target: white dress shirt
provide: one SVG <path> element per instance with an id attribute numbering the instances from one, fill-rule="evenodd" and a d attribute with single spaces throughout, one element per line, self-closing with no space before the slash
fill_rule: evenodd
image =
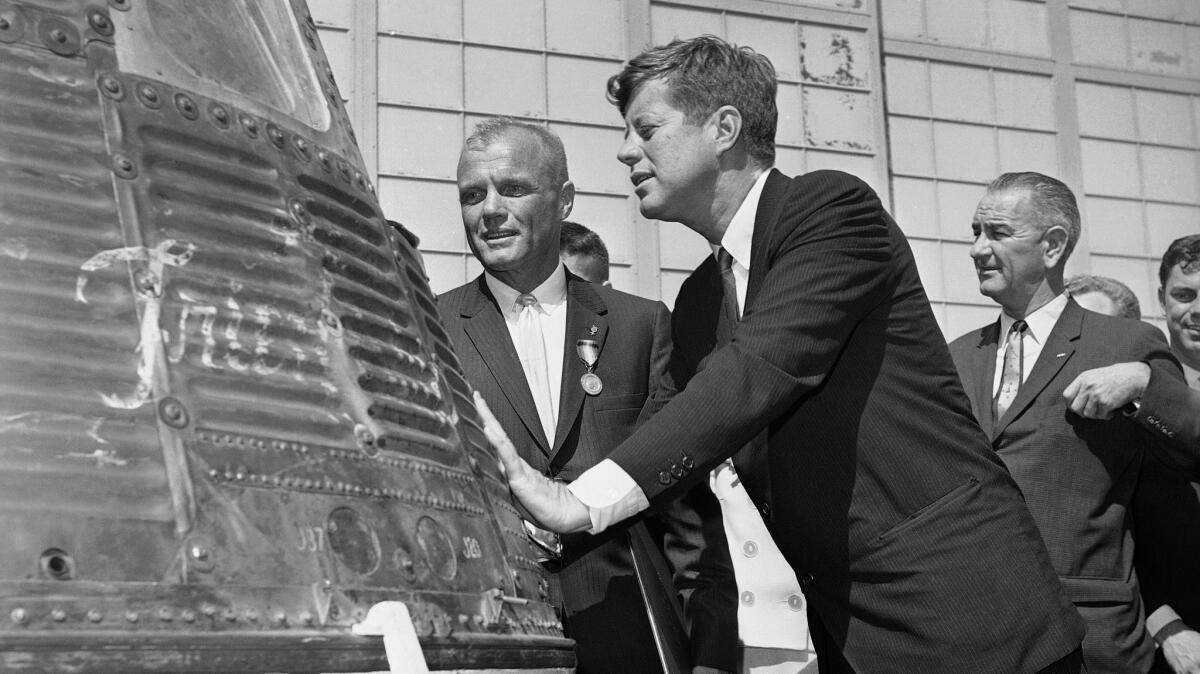
<path id="1" fill-rule="evenodd" d="M 550 401 L 544 401 L 535 395 L 534 400 L 539 409 L 539 413 L 546 413 L 547 418 L 557 421 L 560 399 L 566 332 L 566 278 L 564 267 L 560 264 L 547 279 L 530 293 L 539 301 L 536 307 L 538 320 L 545 346 L 546 369 L 550 385 Z M 522 307 L 517 300 L 520 293 L 485 271 L 485 281 L 503 312 L 505 322 L 519 357 L 529 352 L 529 346 L 522 343 L 517 324 Z M 552 423 L 551 428 L 544 428 L 549 444 L 554 442 L 555 429 Z M 552 406 L 549 410 L 541 409 L 547 402 Z M 530 391 L 537 390 L 530 382 Z"/>
<path id="2" fill-rule="evenodd" d="M 1027 380 L 1050 334 L 1067 305 L 1069 296 L 1065 291 L 1024 318 L 1027 327 L 1022 336 L 1023 359 L 1022 382 Z M 1000 338 L 996 356 L 996 363 L 992 391 L 994 397 L 999 389 L 1003 368 L 1005 338 L 1016 319 L 1003 312 L 1000 316 Z"/>

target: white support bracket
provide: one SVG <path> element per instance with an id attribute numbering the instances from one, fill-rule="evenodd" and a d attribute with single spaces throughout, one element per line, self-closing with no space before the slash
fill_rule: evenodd
<path id="1" fill-rule="evenodd" d="M 419 643 L 407 606 L 401 601 L 384 601 L 372 605 L 363 621 L 353 625 L 351 629 L 354 634 L 366 636 L 382 636 L 391 674 L 428 674 L 429 670 Z"/>

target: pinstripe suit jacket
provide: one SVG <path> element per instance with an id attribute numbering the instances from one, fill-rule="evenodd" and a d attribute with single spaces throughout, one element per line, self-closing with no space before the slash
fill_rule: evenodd
<path id="1" fill-rule="evenodd" d="M 715 263 L 709 257 L 683 285 L 675 306 L 673 371 L 687 386 L 609 457 L 634 478 L 653 504 L 676 496 L 764 429 L 769 435 L 759 456 L 738 456 L 739 472 L 809 598 L 810 614 L 822 672 L 1034 672 L 1076 650 L 1084 631 L 1079 617 L 1064 596 L 1020 493 L 977 425 L 925 296 L 908 243 L 868 185 L 842 172 L 820 171 L 791 179 L 773 170 L 764 187 L 755 219 L 747 300 L 729 345 L 714 349 L 722 293 Z"/>
<path id="2" fill-rule="evenodd" d="M 1154 370 L 1151 382 L 1184 384 L 1161 331 L 1145 323 L 1088 312 L 1071 299 L 1044 344 L 1040 357 L 1003 418 L 994 425 L 992 407 L 994 374 L 999 337 L 999 321 L 959 337 L 950 347 L 978 420 L 991 432 L 991 444 L 1019 484 L 1067 593 L 1089 626 L 1083 652 L 1090 674 L 1109 672 L 1147 672 L 1153 658 L 1153 643 L 1144 630 L 1144 614 L 1133 564 L 1134 549 L 1131 506 L 1139 483 L 1145 449 L 1157 440 L 1143 423 L 1118 415 L 1109 420 L 1087 420 L 1070 412 L 1062 391 L 1082 372 L 1120 362 L 1146 361 Z"/>
<path id="3" fill-rule="evenodd" d="M 468 380 L 483 396 L 524 459 L 541 472 L 569 481 L 599 461 L 674 392 L 664 377 L 669 357 L 669 315 L 665 305 L 584 281 L 567 272 L 566 339 L 556 437 L 546 438 L 506 323 L 482 276 L 438 297 L 439 311 Z M 660 672 L 654 643 L 623 528 L 592 537 L 585 534 L 564 537 L 565 564 L 559 574 L 567 634 L 576 640 L 580 674 Z M 653 536 L 659 540 L 676 575 L 676 588 L 684 597 L 694 663 L 733 671 L 736 658 L 736 586 L 723 532 L 719 503 L 704 486 L 647 523 Z M 586 369 L 576 354 L 576 339 L 593 339 L 601 345 L 595 371 L 605 384 L 599 396 L 585 396 L 579 381 Z"/>

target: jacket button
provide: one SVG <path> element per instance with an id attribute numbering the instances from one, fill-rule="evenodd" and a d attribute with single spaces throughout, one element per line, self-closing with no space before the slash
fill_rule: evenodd
<path id="1" fill-rule="evenodd" d="M 769 504 L 764 503 L 760 506 L 759 510 L 762 518 L 765 522 L 771 522 L 771 510 Z"/>
<path id="2" fill-rule="evenodd" d="M 743 546 L 743 552 L 746 557 L 754 557 L 758 552 L 758 547 L 756 543 L 752 541 L 746 541 Z"/>
<path id="3" fill-rule="evenodd" d="M 755 601 L 755 596 L 753 592 L 747 590 L 742 593 L 740 598 L 743 605 L 749 606 L 753 606 Z"/>
<path id="4" fill-rule="evenodd" d="M 687 469 L 691 469 L 695 467 L 695 462 L 690 456 L 686 455 L 681 455 L 680 463 Z"/>
<path id="5" fill-rule="evenodd" d="M 810 573 L 806 573 L 801 576 L 798 580 L 799 584 L 803 587 L 805 587 L 813 583 L 815 577 Z"/>
<path id="6" fill-rule="evenodd" d="M 788 597 L 788 606 L 793 611 L 801 611 L 804 607 L 802 596 L 796 594 L 793 594 Z"/>
<path id="7" fill-rule="evenodd" d="M 672 477 L 670 473 L 666 471 L 661 471 L 658 476 L 659 482 L 664 485 L 670 484 L 672 480 Z"/>
<path id="8" fill-rule="evenodd" d="M 670 468 L 670 473 L 677 478 L 681 477 L 686 473 L 683 467 L 676 463 L 673 463 Z"/>

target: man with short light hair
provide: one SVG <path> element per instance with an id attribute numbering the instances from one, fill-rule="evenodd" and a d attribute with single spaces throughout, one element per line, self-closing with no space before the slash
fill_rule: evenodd
<path id="1" fill-rule="evenodd" d="M 1067 408 L 1075 396 L 1086 407 L 1089 393 L 1073 396 L 1077 376 L 1087 370 L 1133 361 L 1133 365 L 1155 371 L 1153 376 L 1180 380 L 1180 372 L 1160 332 L 1147 324 L 1086 311 L 1064 290 L 1063 267 L 1080 234 L 1080 219 L 1073 192 L 1061 181 L 1035 172 L 1005 173 L 990 183 L 976 210 L 972 224 L 974 242 L 970 250 L 982 293 L 1001 306 L 1000 318 L 957 339 L 949 346 L 976 414 L 994 448 L 1020 486 L 1069 597 L 1089 626 L 1082 650 L 1089 674 L 1148 672 L 1155 647 L 1146 633 L 1133 560 L 1132 504 L 1146 449 L 1158 441 L 1149 421 L 1129 418 L 1088 419 Z"/>
<path id="2" fill-rule="evenodd" d="M 482 121 L 463 145 L 457 172 L 457 187 L 467 242 L 485 271 L 477 278 L 438 297 L 440 313 L 467 380 L 490 401 L 505 431 L 514 439 L 521 456 L 549 478 L 568 482 L 602 459 L 674 392 L 665 374 L 670 352 L 669 315 L 665 305 L 587 282 L 566 272 L 560 258 L 560 224 L 573 208 L 575 193 L 561 139 L 544 127 L 503 117 Z M 657 674 L 689 663 L 731 672 L 736 661 L 736 590 L 722 533 L 719 507 L 710 493 L 697 489 L 651 522 L 655 535 L 642 523 L 601 536 L 564 535 L 559 551 L 543 530 L 530 532 L 546 548 L 545 561 L 559 583 L 565 635 L 575 639 L 579 674 Z M 688 633 L 677 615 L 682 594 Z"/>

